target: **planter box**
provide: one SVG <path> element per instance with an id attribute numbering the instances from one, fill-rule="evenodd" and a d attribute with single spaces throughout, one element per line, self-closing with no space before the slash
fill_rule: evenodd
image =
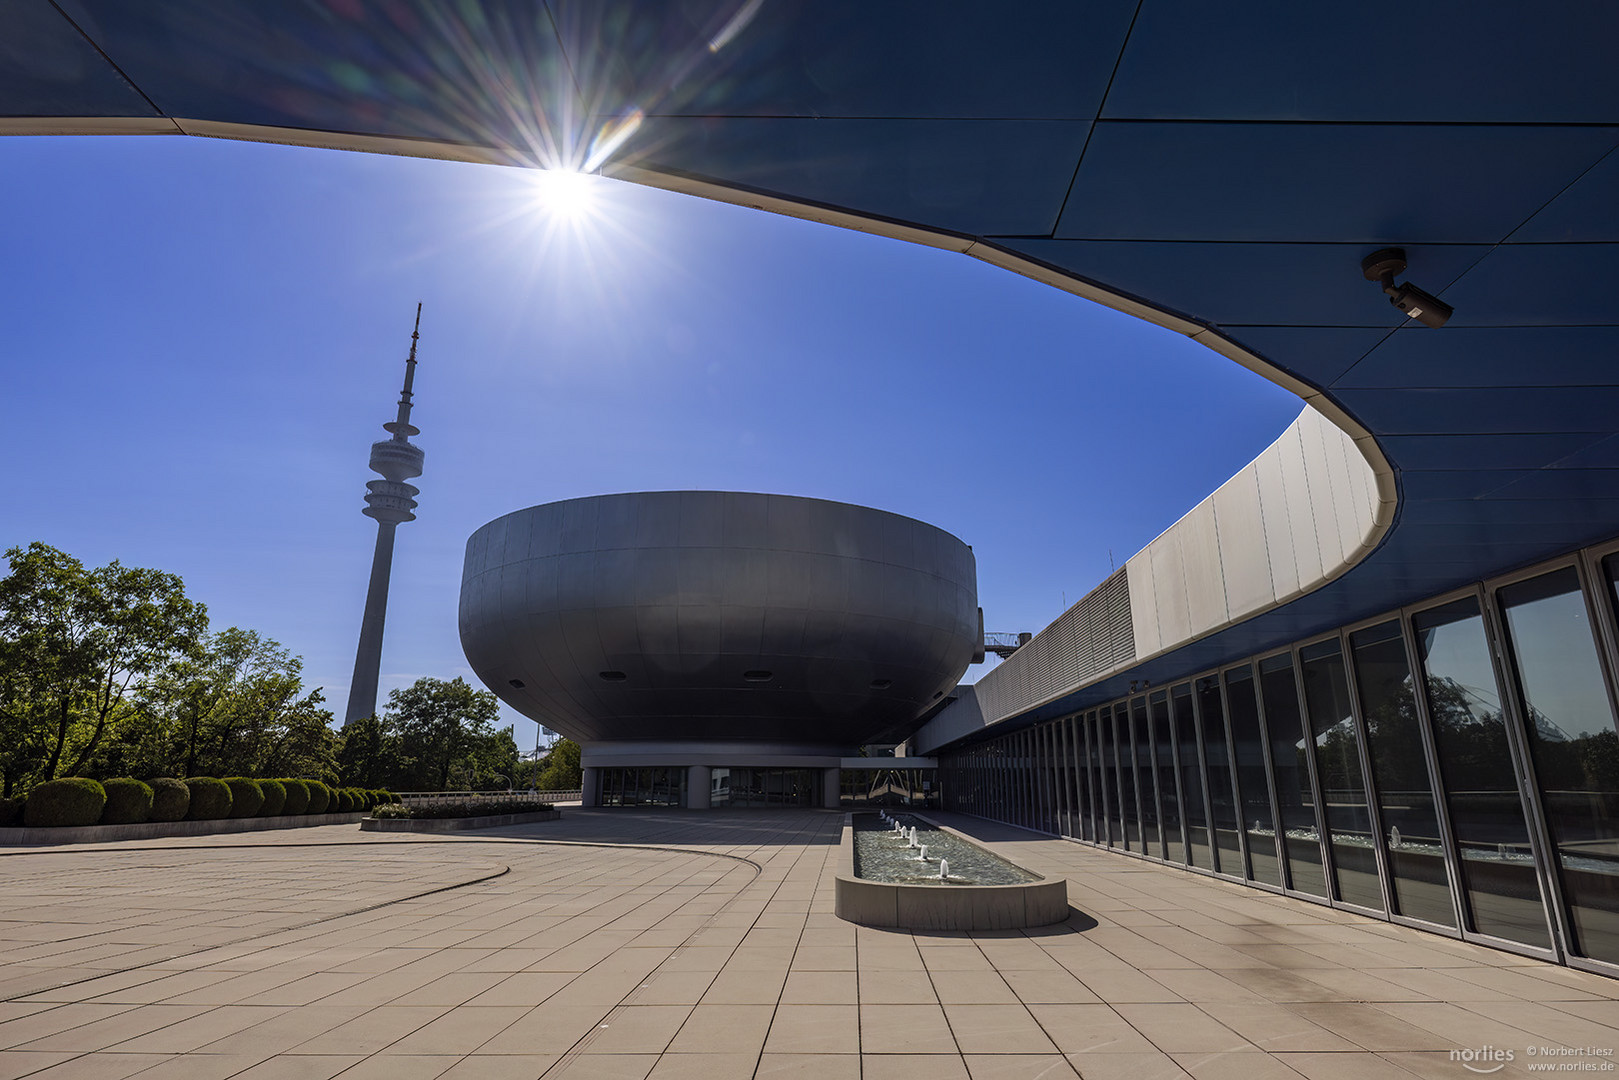
<path id="1" fill-rule="evenodd" d="M 555 820 L 562 816 L 559 810 L 553 810 L 462 818 L 422 819 L 392 818 L 382 819 L 366 818 L 360 822 L 362 831 L 399 832 L 422 832 L 439 833 L 471 830 Z"/>
<path id="2" fill-rule="evenodd" d="M 286 816 L 70 827 L 0 827 L 0 846 L 38 846 L 214 835 L 356 823 L 366 815 L 363 811 L 327 814 Z"/>
<path id="3" fill-rule="evenodd" d="M 884 882 L 855 877 L 853 815 L 845 815 L 835 888 L 835 914 L 844 920 L 868 926 L 920 930 L 961 931 L 1019 929 L 1064 922 L 1069 916 L 1065 878 L 1045 879 L 1022 884 L 934 886 Z M 913 811 L 911 815 L 978 847 L 978 842 Z"/>

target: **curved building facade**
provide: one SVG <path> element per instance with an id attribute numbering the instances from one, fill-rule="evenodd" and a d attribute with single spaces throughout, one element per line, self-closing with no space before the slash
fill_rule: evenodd
<path id="1" fill-rule="evenodd" d="M 784 802 L 829 803 L 825 774 L 862 744 L 898 742 L 946 698 L 981 647 L 972 549 L 944 530 L 896 514 L 837 502 L 781 495 L 688 491 L 620 494 L 567 500 L 520 510 L 482 526 L 468 542 L 460 606 L 460 631 L 465 652 L 477 675 L 513 708 L 583 744 L 590 777 L 605 782 L 607 799 L 627 781 L 602 769 L 655 770 L 629 786 L 658 789 L 660 802 L 690 804 L 698 782 L 712 784 L 715 769 L 772 770 L 738 788 L 780 787 Z"/>

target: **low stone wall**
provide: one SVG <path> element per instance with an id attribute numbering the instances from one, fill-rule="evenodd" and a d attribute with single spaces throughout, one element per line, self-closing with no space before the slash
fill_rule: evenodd
<path id="1" fill-rule="evenodd" d="M 327 814 L 265 817 L 70 827 L 0 827 L 0 846 L 32 846 L 106 842 L 238 833 L 357 823 L 365 817 L 364 811 Z"/>
<path id="2" fill-rule="evenodd" d="M 463 818 L 425 819 L 390 818 L 381 819 L 367 818 L 361 821 L 361 830 L 366 831 L 393 832 L 449 832 L 471 830 L 555 820 L 562 816 L 559 810 L 553 810 Z"/>
<path id="3" fill-rule="evenodd" d="M 1069 916 L 1065 877 L 1010 885 L 916 885 L 866 880 L 855 876 L 852 815 L 845 815 L 840 852 L 839 872 L 835 880 L 835 912 L 838 917 L 861 925 L 919 930 L 992 930 L 1028 928 L 1062 922 Z M 975 846 L 976 841 L 912 811 L 912 815 Z"/>

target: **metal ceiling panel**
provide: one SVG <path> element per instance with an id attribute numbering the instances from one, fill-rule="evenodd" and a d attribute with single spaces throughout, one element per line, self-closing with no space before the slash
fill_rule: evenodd
<path id="1" fill-rule="evenodd" d="M 1258 355 L 1318 387 L 1329 387 L 1389 335 L 1391 328 L 1255 326 L 1225 324 L 1223 328 L 1233 339 Z"/>
<path id="2" fill-rule="evenodd" d="M 1520 469 L 1539 468 L 1560 462 L 1608 437 L 1600 433 L 1545 433 L 1509 435 L 1494 433 L 1459 435 L 1411 435 L 1387 436 L 1378 442 L 1393 464 L 1400 469 Z"/>
<path id="3" fill-rule="evenodd" d="M 1619 278 L 1619 243 L 1584 243 L 1576 244 L 1512 244 L 1498 247 L 1445 292 L 1443 298 L 1457 310 L 1447 329 L 1474 326 L 1619 325 L 1619 292 L 1614 287 Z M 1424 271 L 1423 280 L 1439 280 L 1442 274 L 1429 278 Z M 1413 276 L 1419 275 L 1413 260 Z"/>
<path id="4" fill-rule="evenodd" d="M 954 118 L 1094 118 L 1136 6 L 1133 0 L 1109 0 L 1081 5 L 1047 0 L 989 9 L 967 0 L 887 0 L 883 3 L 827 3 L 822 0 L 774 0 L 766 6 L 723 0 L 649 5 L 608 0 L 553 0 L 551 7 L 582 86 L 594 109 L 609 112 L 638 108 L 649 114 L 754 116 Z"/>
<path id="5" fill-rule="evenodd" d="M 1342 390 L 1336 395 L 1355 415 L 1382 435 L 1415 434 L 1577 432 L 1612 432 L 1619 413 L 1619 385 L 1582 387 L 1533 387 L 1382 390 Z"/>
<path id="6" fill-rule="evenodd" d="M 1003 246 L 1089 279 L 1107 284 L 1150 302 L 1215 323 L 1393 327 L 1405 321 L 1376 286 L 1363 278 L 1359 262 L 1373 247 L 1366 244 L 1303 244 L 1152 242 L 1016 239 L 999 241 Z M 1489 249 L 1472 245 L 1434 245 L 1407 248 L 1414 275 L 1433 292 L 1458 275 Z"/>
<path id="7" fill-rule="evenodd" d="M 1057 230 L 1058 238 L 1097 239 L 1320 241 L 1389 244 L 1499 242 L 1613 147 L 1618 130 L 1594 127 L 1555 128 L 1440 125 L 1386 125 L 1099 122 L 1094 131 Z"/>
<path id="8" fill-rule="evenodd" d="M 1610 151 L 1606 158 L 1578 179 L 1509 238 L 1509 242 L 1583 242 L 1598 241 L 1619 242 L 1619 151 Z"/>
<path id="9" fill-rule="evenodd" d="M 1083 122 L 1030 120 L 857 120 L 653 118 L 637 136 L 635 162 L 728 183 L 904 221 L 921 221 L 942 229 L 971 234 L 1048 234 L 1054 224 L 1090 124 Z"/>
<path id="10" fill-rule="evenodd" d="M 1437 335 L 1422 327 L 1407 326 L 1391 336 L 1333 382 L 1336 388 L 1407 387 L 1573 386 L 1612 384 L 1619 375 L 1615 359 L 1619 354 L 1619 326 L 1482 328 L 1448 325 Z M 1524 291 L 1533 295 L 1536 286 L 1530 284 Z"/>
<path id="11" fill-rule="evenodd" d="M 0 117 L 154 117 L 158 112 L 118 72 L 49 0 L 10 0 L 0 5 Z"/>
<path id="12" fill-rule="evenodd" d="M 1284 0 L 1222 5 L 1199 0 L 1144 0 L 1102 113 L 1108 118 L 1310 119 L 1323 121 L 1609 123 L 1619 112 L 1619 64 L 1614 64 L 1614 43 L 1619 40 L 1619 6 L 1595 0 L 1527 7 L 1518 0 L 1442 0 L 1399 11 L 1385 6 L 1300 3 Z"/>

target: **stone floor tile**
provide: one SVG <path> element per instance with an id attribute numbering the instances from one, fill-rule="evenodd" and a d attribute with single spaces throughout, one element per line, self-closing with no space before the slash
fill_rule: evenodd
<path id="1" fill-rule="evenodd" d="M 1084 1080 L 1188 1080 L 1189 1074 L 1171 1057 L 1157 1050 L 1139 1052 L 1067 1054 L 1069 1062 L 1079 1071 Z"/>
<path id="2" fill-rule="evenodd" d="M 941 1002 L 956 1004 L 1015 1004 L 1020 1000 L 998 972 L 946 971 L 930 973 L 935 992 Z"/>
<path id="3" fill-rule="evenodd" d="M 1257 1047 L 1270 1051 L 1289 1050 L 1293 1051 L 1354 1052 L 1361 1050 L 1360 1046 L 1309 1020 L 1281 1004 L 1208 1001 L 1200 1003 L 1201 1009 Z"/>
<path id="4" fill-rule="evenodd" d="M 0 1052 L 0 1080 L 13 1080 L 37 1072 L 57 1063 L 79 1057 L 77 1053 L 69 1051 L 56 1051 L 52 1052 L 4 1050 Z"/>
<path id="5" fill-rule="evenodd" d="M 546 1001 L 573 981 L 575 974 L 562 972 L 541 972 L 525 971 L 511 974 L 463 1003 L 474 1006 L 496 1005 L 509 1006 L 534 1006 Z"/>
<path id="6" fill-rule="evenodd" d="M 703 1054 L 665 1054 L 660 1057 L 649 1075 L 647 1080 L 752 1080 L 759 1057 L 757 1053 L 707 1053 Z"/>
<path id="7" fill-rule="evenodd" d="M 383 1053 L 367 1058 L 340 1074 L 341 1080 L 435 1080 L 461 1060 L 460 1055 L 418 1055 Z"/>
<path id="8" fill-rule="evenodd" d="M 722 1005 L 699 1004 L 693 1010 L 667 1049 L 669 1053 L 759 1053 L 765 1044 L 774 1012 L 774 1005 Z"/>
<path id="9" fill-rule="evenodd" d="M 473 1052 L 484 1043 L 508 1029 L 532 1010 L 522 1006 L 488 1006 L 484 1007 L 464 1007 L 447 1012 L 416 1029 L 388 1047 L 389 1055 L 461 1055 Z"/>
<path id="10" fill-rule="evenodd" d="M 56 1050 L 87 1052 L 101 1050 L 207 1012 L 206 1007 L 194 1006 L 151 1005 L 137 1007 L 18 1044 L 16 1049 L 49 1051 Z M 51 1013 L 23 1019 L 22 1023 L 49 1019 Z"/>
<path id="11" fill-rule="evenodd" d="M 954 1054 L 867 1054 L 862 1056 L 862 1074 L 870 1080 L 970 1080 L 964 1058 Z"/>
<path id="12" fill-rule="evenodd" d="M 171 1054 L 184 1054 L 274 1018 L 288 1011 L 280 1007 L 222 1006 L 132 1038 L 111 1048 L 117 1052 L 137 1052 Z"/>
<path id="13" fill-rule="evenodd" d="M 974 1055 L 968 1053 L 963 1059 L 972 1080 L 1080 1080 L 1080 1075 L 1062 1055 L 1005 1054 Z"/>
<path id="14" fill-rule="evenodd" d="M 823 1053 L 803 1054 L 767 1053 L 761 1056 L 755 1075 L 756 1080 L 861 1080 L 861 1062 L 858 1054 L 833 1054 Z"/>
<path id="15" fill-rule="evenodd" d="M 788 974 L 780 999 L 783 1004 L 855 1004 L 858 999 L 856 973 L 852 971 L 813 972 L 793 971 Z"/>
<path id="16" fill-rule="evenodd" d="M 564 1057 L 545 1074 L 547 1080 L 645 1080 L 658 1059 L 656 1054 L 581 1053 L 575 1056 Z"/>
<path id="17" fill-rule="evenodd" d="M 863 968 L 858 974 L 859 999 L 863 1003 L 937 1003 L 939 999 L 933 983 L 924 971 L 870 971 Z"/>
<path id="18" fill-rule="evenodd" d="M 1040 1026 L 1061 1052 L 1068 1054 L 1089 1054 L 1150 1053 L 1158 1049 L 1110 1006 L 1103 1004 L 1062 1005 L 1058 1004 L 1029 1004 L 1028 1009 Z"/>
<path id="19" fill-rule="evenodd" d="M 858 1054 L 860 1049 L 858 1008 L 854 1005 L 800 1005 L 782 1004 L 776 1008 L 764 1049 L 765 1055 L 828 1054 Z"/>
<path id="20" fill-rule="evenodd" d="M 30 1075 L 48 1080 L 119 1080 L 158 1068 L 169 1061 L 175 1060 L 172 1055 L 135 1053 L 129 1054 L 107 1052 L 90 1054 L 60 1062 Z"/>
<path id="21" fill-rule="evenodd" d="M 369 1054 L 380 1051 L 444 1015 L 449 1010 L 443 1007 L 424 1007 L 381 1006 L 316 1036 L 294 1048 L 295 1053 L 318 1055 L 353 1053 Z"/>
<path id="22" fill-rule="evenodd" d="M 1398 1065 L 1376 1054 L 1283 1053 L 1274 1055 L 1273 1060 L 1288 1067 L 1309 1080 L 1412 1080 L 1413 1073 Z M 1447 1071 L 1438 1075 L 1470 1075 L 1458 1065 L 1446 1061 Z M 1414 1075 L 1435 1076 L 1432 1072 Z M 1419 1060 L 1434 1061 L 1431 1056 Z"/>
<path id="23" fill-rule="evenodd" d="M 861 1051 L 866 1055 L 878 1054 L 933 1055 L 956 1053 L 956 1044 L 942 1007 L 935 1004 L 864 1004 L 859 1009 Z"/>
<path id="24" fill-rule="evenodd" d="M 1215 1053 L 1194 1052 L 1173 1055 L 1173 1060 L 1184 1072 L 1197 1080 L 1299 1080 L 1301 1074 L 1284 1063 L 1278 1057 L 1264 1052 Z M 1346 1060 L 1357 1061 L 1372 1056 L 1364 1054 L 1345 1055 Z"/>
<path id="25" fill-rule="evenodd" d="M 1403 1020 L 1370 1004 L 1345 1003 L 1302 1003 L 1289 1006 L 1296 1013 L 1368 1050 L 1433 1050 L 1450 1048 L 1451 1042 L 1438 1034 Z"/>
<path id="26" fill-rule="evenodd" d="M 536 1055 L 510 1054 L 506 1055 L 476 1055 L 463 1058 L 444 1073 L 439 1080 L 537 1080 L 559 1060 L 558 1055 Z"/>
<path id="27" fill-rule="evenodd" d="M 1007 1005 L 945 1004 L 943 1008 L 958 1047 L 963 1055 L 1014 1053 L 1056 1053 L 1058 1049 L 1023 1005 Z"/>
<path id="28" fill-rule="evenodd" d="M 1038 1003 L 1092 1003 L 1100 1001 L 1080 980 L 1065 969 L 1053 970 L 1021 970 L 1001 971 L 1000 975 L 1017 999 L 1027 1004 Z"/>
<path id="29" fill-rule="evenodd" d="M 581 1045 L 583 1052 L 591 1054 L 625 1054 L 662 1053 L 673 1039 L 695 1007 L 686 1005 L 639 1005 L 621 1007 L 613 1010 Z"/>
<path id="30" fill-rule="evenodd" d="M 364 1056 L 348 1055 L 283 1055 L 266 1060 L 249 1068 L 230 1080 L 329 1080 L 364 1060 Z"/>
<path id="31" fill-rule="evenodd" d="M 1171 1054 L 1179 1052 L 1231 1052 L 1252 1049 L 1252 1043 L 1192 1004 L 1115 1004 L 1115 1009 L 1127 1022 L 1161 1050 Z"/>

